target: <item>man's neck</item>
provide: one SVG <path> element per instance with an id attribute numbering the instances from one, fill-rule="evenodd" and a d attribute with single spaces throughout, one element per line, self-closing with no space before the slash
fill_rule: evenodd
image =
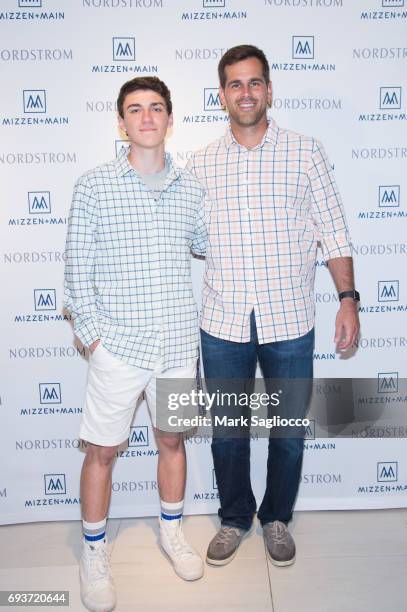
<path id="1" fill-rule="evenodd" d="M 236 141 L 241 145 L 249 149 L 256 147 L 257 145 L 261 143 L 267 130 L 268 126 L 267 118 L 266 118 L 254 126 L 242 126 L 235 123 L 231 120 L 231 127 L 233 135 Z"/>
<path id="2" fill-rule="evenodd" d="M 165 154 L 164 145 L 153 149 L 149 149 L 138 147 L 131 143 L 128 159 L 131 166 L 141 174 L 152 174 L 157 173 L 164 169 L 165 165 Z"/>

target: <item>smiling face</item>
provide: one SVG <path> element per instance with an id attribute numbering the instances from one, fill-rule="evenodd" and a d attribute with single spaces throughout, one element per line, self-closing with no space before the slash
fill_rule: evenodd
<path id="1" fill-rule="evenodd" d="M 138 90 L 126 95 L 123 104 L 123 116 L 118 118 L 120 128 L 127 133 L 128 138 L 130 142 L 138 147 L 152 149 L 162 146 L 164 142 L 168 128 L 172 126 L 173 122 L 172 115 L 168 115 L 164 98 L 157 93 L 151 90 Z"/>
<path id="2" fill-rule="evenodd" d="M 226 80 L 224 88 L 220 87 L 220 98 L 222 103 L 227 107 L 232 125 L 236 125 L 240 127 L 251 127 L 263 122 L 267 122 L 267 107 L 271 102 L 272 94 L 271 81 L 267 84 L 263 75 L 263 69 L 261 61 L 255 57 L 251 57 L 246 59 L 225 67 L 225 72 Z"/>

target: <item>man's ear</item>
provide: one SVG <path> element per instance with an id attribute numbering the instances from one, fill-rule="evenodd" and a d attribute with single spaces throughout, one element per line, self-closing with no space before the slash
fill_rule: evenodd
<path id="1" fill-rule="evenodd" d="M 272 81 L 269 81 L 267 89 L 268 89 L 267 100 L 269 106 L 271 107 L 272 103 L 272 93 L 273 95 L 272 86 Z"/>
<path id="2" fill-rule="evenodd" d="M 225 97 L 224 90 L 221 86 L 219 89 L 219 96 L 221 104 L 225 109 L 226 105 L 227 107 Z"/>
<path id="3" fill-rule="evenodd" d="M 119 113 L 117 115 L 118 123 L 120 130 L 122 130 L 125 134 L 126 132 L 126 130 L 123 118 L 121 117 Z"/>

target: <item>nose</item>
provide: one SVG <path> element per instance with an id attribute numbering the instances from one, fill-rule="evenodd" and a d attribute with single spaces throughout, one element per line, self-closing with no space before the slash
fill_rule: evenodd
<path id="1" fill-rule="evenodd" d="M 143 109 L 142 114 L 142 123 L 144 124 L 148 124 L 152 122 L 152 113 L 150 109 Z"/>
<path id="2" fill-rule="evenodd" d="M 251 93 L 249 84 L 242 84 L 242 86 L 241 93 L 243 97 L 250 97 Z"/>

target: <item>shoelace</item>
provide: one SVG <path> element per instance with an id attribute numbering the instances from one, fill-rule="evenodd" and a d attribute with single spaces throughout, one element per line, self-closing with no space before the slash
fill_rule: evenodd
<path id="1" fill-rule="evenodd" d="M 169 540 L 172 548 L 175 553 L 181 557 L 194 555 L 194 551 L 192 549 L 187 543 L 184 538 L 184 534 L 180 528 L 177 528 L 173 534 L 168 534 Z"/>
<path id="2" fill-rule="evenodd" d="M 283 543 L 285 539 L 286 535 L 286 526 L 282 523 L 278 521 L 276 521 L 272 524 L 271 529 L 272 535 L 276 542 L 279 543 Z"/>
<path id="3" fill-rule="evenodd" d="M 218 542 L 222 543 L 223 544 L 227 544 L 232 538 L 234 536 L 238 535 L 237 529 L 233 527 L 226 526 L 221 528 L 221 530 L 217 538 Z"/>
<path id="4" fill-rule="evenodd" d="M 107 550 L 103 549 L 98 551 L 92 551 L 88 554 L 89 566 L 89 581 L 92 585 L 104 579 L 109 580 L 110 576 L 108 556 L 106 551 Z"/>

